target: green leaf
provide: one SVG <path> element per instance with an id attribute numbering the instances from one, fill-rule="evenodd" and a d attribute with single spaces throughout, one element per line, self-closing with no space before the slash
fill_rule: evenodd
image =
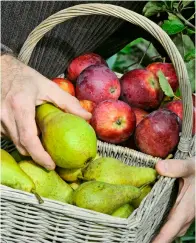
<path id="1" fill-rule="evenodd" d="M 181 93 L 179 87 L 178 87 L 175 93 L 176 98 L 177 97 L 181 97 Z"/>
<path id="2" fill-rule="evenodd" d="M 112 56 L 106 60 L 107 63 L 110 69 L 112 69 L 115 63 L 117 58 L 117 54 L 116 54 Z"/>
<path id="3" fill-rule="evenodd" d="M 176 35 L 172 38 L 172 39 L 174 43 L 179 51 L 182 57 L 184 58 L 186 54 L 194 49 L 194 44 L 190 37 L 188 35 L 184 35 L 180 33 Z"/>
<path id="4" fill-rule="evenodd" d="M 188 28 L 187 29 L 187 33 L 190 37 L 191 35 L 196 33 L 195 30 Z"/>
<path id="5" fill-rule="evenodd" d="M 159 83 L 161 88 L 166 96 L 170 97 L 174 97 L 174 94 L 172 89 L 167 79 L 164 75 L 162 71 L 158 71 L 157 74 L 157 75 L 159 79 Z"/>
<path id="6" fill-rule="evenodd" d="M 196 51 L 195 47 L 194 49 L 193 49 L 186 54 L 184 58 L 185 62 L 187 62 L 193 59 L 195 59 Z"/>
<path id="7" fill-rule="evenodd" d="M 144 16 L 149 17 L 161 12 L 165 11 L 166 10 L 166 6 L 165 6 L 164 2 L 158 1 L 150 1 L 144 6 L 143 11 Z"/>
<path id="8" fill-rule="evenodd" d="M 194 60 L 190 60 L 190 61 L 185 63 L 186 65 L 187 70 L 189 78 L 189 80 L 191 84 L 192 93 L 193 91 L 194 93 L 196 89 L 195 88 L 195 58 Z"/>
<path id="9" fill-rule="evenodd" d="M 188 5 L 192 2 L 194 1 L 192 0 L 182 0 L 182 3 L 183 7 L 189 6 Z"/>
<path id="10" fill-rule="evenodd" d="M 185 29 L 185 25 L 183 24 L 179 18 L 174 15 L 169 13 L 169 18 L 163 22 L 162 26 L 161 26 L 163 30 L 165 30 L 169 35 L 173 35 L 178 33 Z"/>

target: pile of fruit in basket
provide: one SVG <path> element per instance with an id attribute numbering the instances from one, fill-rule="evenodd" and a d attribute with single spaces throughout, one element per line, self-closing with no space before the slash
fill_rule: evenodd
<path id="1" fill-rule="evenodd" d="M 183 112 L 182 102 L 179 98 L 174 100 L 167 103 L 165 101 L 169 100 L 165 94 L 171 93 L 175 93 L 179 86 L 178 79 L 173 66 L 171 63 L 164 63 L 158 62 L 152 63 L 144 69 L 137 69 L 126 72 L 119 80 L 113 71 L 109 69 L 104 59 L 96 54 L 92 53 L 88 53 L 77 57 L 70 62 L 67 71 L 67 79 L 57 78 L 53 79 L 60 87 L 78 98 L 82 106 L 87 110 L 92 113 L 92 118 L 90 122 L 95 131 L 98 138 L 103 141 L 128 147 L 156 157 L 164 158 L 174 151 L 179 141 L 179 136 L 181 129 L 181 124 Z M 193 134 L 195 134 L 195 118 L 196 114 L 195 101 L 195 95 L 193 95 L 194 114 L 193 129 Z"/>
<path id="2" fill-rule="evenodd" d="M 178 86 L 178 81 L 174 70 L 171 64 L 161 63 L 153 63 L 145 69 L 133 70 L 124 74 L 119 80 L 114 72 L 109 69 L 106 63 L 100 56 L 90 53 L 75 58 L 69 65 L 67 79 L 54 78 L 53 80 L 62 88 L 78 98 L 82 106 L 92 113 L 91 121 L 87 122 L 78 116 L 64 112 L 51 104 L 40 105 L 36 110 L 36 121 L 41 133 L 41 140 L 45 150 L 49 153 L 56 165 L 56 170 L 48 171 L 34 162 L 31 158 L 20 155 L 16 150 L 10 154 L 1 149 L 1 184 L 24 191 L 34 193 L 41 203 L 43 197 L 75 205 L 79 207 L 119 217 L 127 218 L 140 204 L 143 199 L 150 191 L 156 180 L 157 174 L 155 170 L 151 168 L 129 166 L 119 160 L 109 157 L 100 157 L 97 151 L 97 137 L 102 140 L 111 143 L 134 147 L 147 154 L 164 158 L 175 149 L 178 142 L 181 128 L 182 110 L 182 100 L 175 100 L 161 107 L 164 94 L 161 88 L 164 82 L 169 82 L 172 87 L 165 85 L 175 92 Z"/>
<path id="3" fill-rule="evenodd" d="M 12 156 L 4 150 L 1 150 L 1 184 L 6 185 L 10 187 L 28 192 L 34 193 L 37 197 L 40 203 L 44 203 L 42 197 L 59 201 L 75 205 L 79 207 L 111 215 L 117 217 L 126 218 L 130 216 L 134 209 L 138 208 L 141 202 L 151 190 L 156 178 L 156 171 L 151 168 L 129 166 L 116 159 L 108 157 L 101 157 L 98 155 L 87 164 L 79 168 L 74 168 L 71 166 L 82 166 L 79 156 L 78 163 L 69 164 L 61 160 L 60 165 L 68 168 L 57 167 L 55 171 L 48 171 L 31 160 L 27 158 L 24 160 L 17 151 L 12 152 Z M 67 152 L 71 153 L 72 151 Z"/>

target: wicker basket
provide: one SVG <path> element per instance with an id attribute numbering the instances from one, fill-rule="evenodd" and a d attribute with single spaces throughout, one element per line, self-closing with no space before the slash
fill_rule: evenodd
<path id="1" fill-rule="evenodd" d="M 130 242 L 143 243 L 150 242 L 163 222 L 164 218 L 167 214 L 175 198 L 175 179 L 160 177 L 149 194 L 143 201 L 138 209 L 127 219 L 123 219 L 80 208 L 44 198 L 45 204 L 39 205 L 33 194 L 15 190 L 5 186 L 1 186 L 1 233 L 3 242 L 37 243 L 41 242 L 45 243 L 50 242 L 56 243 L 65 242 L 70 242 L 74 243 L 78 242 L 109 242 Z M 130 22 L 143 28 L 153 35 L 163 46 L 167 52 L 176 70 L 179 80 L 184 110 L 183 115 L 182 133 L 175 158 L 185 159 L 190 155 L 190 151 L 194 151 L 191 145 L 194 146 L 191 140 L 192 122 L 192 103 L 191 90 L 186 69 L 183 61 L 176 47 L 167 34 L 157 25 L 148 19 L 134 12 L 121 7 L 108 4 L 94 4 L 83 4 L 68 8 L 58 12 L 48 18 L 33 30 L 24 44 L 19 55 L 19 59 L 27 64 L 34 48 L 40 39 L 49 31 L 58 24 L 71 18 L 83 15 L 91 15 L 95 14 L 112 16 L 120 18 Z M 131 165 L 150 167 L 154 166 L 158 159 L 148 155 L 126 148 L 105 143 L 98 141 L 98 147 L 99 153 L 103 156 L 109 156 L 120 159 L 125 163 Z M 2 141 L 2 148 L 11 151 L 13 147 L 9 142 Z"/>

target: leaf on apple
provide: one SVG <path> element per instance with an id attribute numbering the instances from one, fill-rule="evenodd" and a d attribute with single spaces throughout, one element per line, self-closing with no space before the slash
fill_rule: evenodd
<path id="1" fill-rule="evenodd" d="M 172 35 L 176 34 L 180 32 L 186 28 L 184 24 L 183 24 L 179 18 L 174 15 L 170 13 L 169 14 L 168 20 L 164 20 L 164 21 L 161 27 L 162 27 L 162 29 L 166 31 L 168 35 Z"/>
<path id="2" fill-rule="evenodd" d="M 161 12 L 164 12 L 166 10 L 166 6 L 165 6 L 164 2 L 160 1 L 150 1 L 144 6 L 143 10 L 144 16 L 149 17 Z"/>
<path id="3" fill-rule="evenodd" d="M 175 96 L 171 87 L 167 79 L 163 73 L 162 71 L 158 71 L 157 74 L 159 81 L 160 86 L 165 95 L 169 97 L 173 97 Z"/>

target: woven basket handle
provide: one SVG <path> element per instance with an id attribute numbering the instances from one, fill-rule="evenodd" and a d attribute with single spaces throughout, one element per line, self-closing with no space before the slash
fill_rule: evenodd
<path id="1" fill-rule="evenodd" d="M 182 132 L 180 141 L 178 147 L 178 151 L 181 155 L 177 157 L 185 158 L 189 150 L 192 130 L 193 109 L 190 83 L 185 65 L 183 60 L 178 50 L 175 45 L 167 34 L 156 24 L 150 20 L 143 16 L 132 11 L 116 5 L 106 4 L 93 3 L 91 4 L 82 4 L 67 8 L 56 13 L 49 17 L 38 25 L 30 34 L 24 44 L 19 54 L 19 59 L 27 65 L 29 61 L 34 48 L 41 38 L 49 31 L 57 25 L 67 20 L 78 16 L 91 15 L 105 15 L 120 18 L 129 22 L 136 25 L 140 26 L 151 34 L 160 42 L 167 52 L 175 68 L 179 81 L 180 90 L 182 95 L 183 109 L 183 115 Z"/>

